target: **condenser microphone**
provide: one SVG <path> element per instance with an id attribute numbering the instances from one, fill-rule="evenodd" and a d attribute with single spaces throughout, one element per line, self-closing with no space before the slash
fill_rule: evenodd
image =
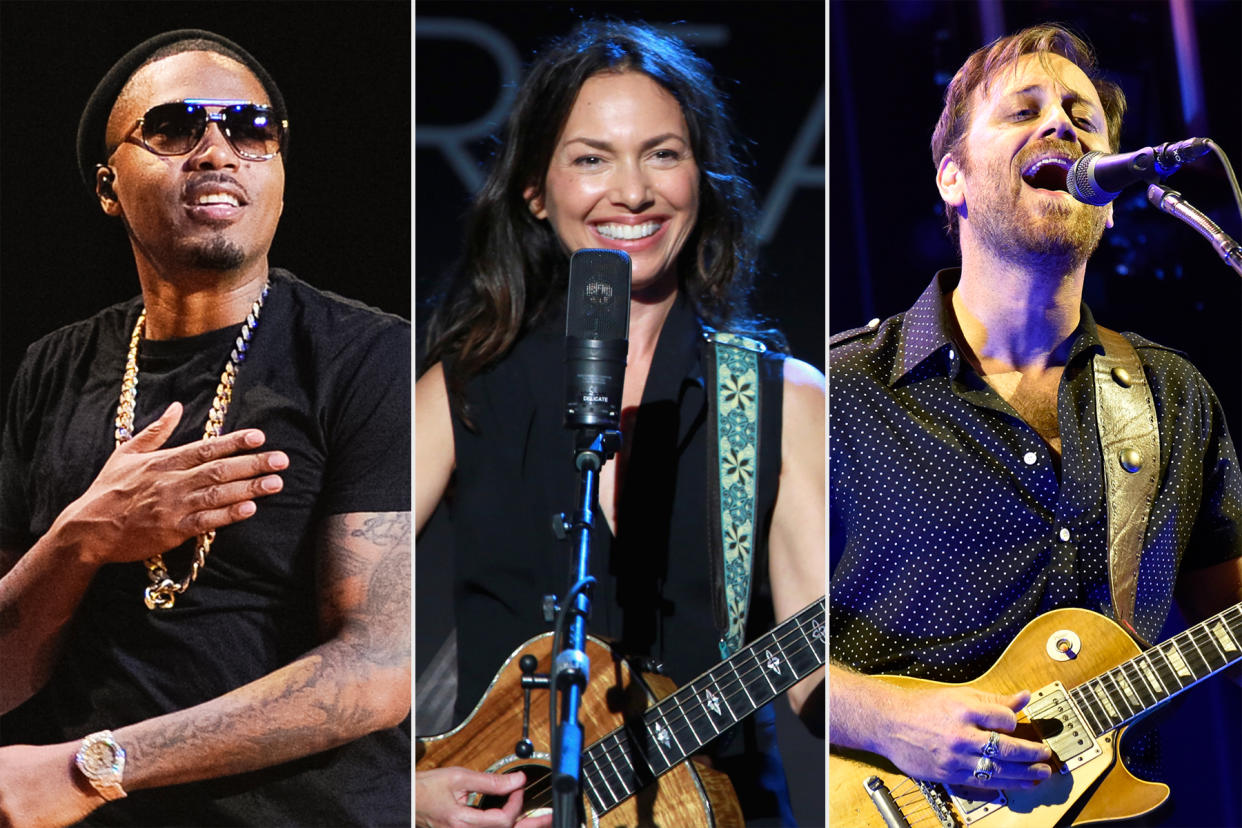
<path id="1" fill-rule="evenodd" d="M 1103 206 L 1116 198 L 1125 187 L 1141 181 L 1153 182 L 1158 178 L 1170 175 L 1183 165 L 1205 154 L 1209 150 L 1208 139 L 1194 138 L 1175 143 L 1167 143 L 1124 154 L 1107 154 L 1097 151 L 1088 152 L 1072 164 L 1067 173 L 1067 190 L 1075 200 L 1094 206 Z"/>
<path id="2" fill-rule="evenodd" d="M 631 259 L 625 252 L 607 249 L 582 249 L 573 254 L 570 263 L 567 305 L 565 367 L 566 401 L 564 424 L 566 428 L 612 430 L 619 430 L 622 394 L 627 353 L 631 278 Z"/>

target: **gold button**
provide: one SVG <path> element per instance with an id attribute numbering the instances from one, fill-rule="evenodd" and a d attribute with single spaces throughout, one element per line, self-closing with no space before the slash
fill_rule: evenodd
<path id="1" fill-rule="evenodd" d="M 1132 379 L 1128 371 L 1122 367 L 1115 367 L 1111 369 L 1111 376 L 1117 384 L 1125 388 L 1131 387 L 1132 383 Z"/>
<path id="2" fill-rule="evenodd" d="M 1137 449 L 1131 448 L 1126 448 L 1121 451 L 1119 457 L 1120 464 L 1127 472 L 1134 473 L 1141 469 L 1142 465 L 1142 455 Z"/>

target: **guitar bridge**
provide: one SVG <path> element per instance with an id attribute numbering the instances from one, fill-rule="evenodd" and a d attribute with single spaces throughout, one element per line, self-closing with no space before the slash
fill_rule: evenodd
<path id="1" fill-rule="evenodd" d="M 915 780 L 933 815 L 941 828 L 957 828 L 964 823 L 956 819 L 953 811 L 949 806 L 950 799 L 960 808 L 966 802 L 947 786 L 941 786 L 921 780 Z M 961 809 L 965 824 L 968 824 L 980 815 L 971 816 L 965 809 Z"/>
<path id="2" fill-rule="evenodd" d="M 1072 702 L 1063 684 L 1057 680 L 1032 694 L 1031 700 L 1022 712 L 1027 721 L 1023 723 L 1021 715 L 1018 731 L 1014 735 L 1025 738 L 1033 737 L 1023 733 L 1024 725 L 1034 730 L 1033 738 L 1046 742 L 1054 755 L 1054 764 L 1059 765 L 1061 774 L 1065 774 L 1102 754 L 1103 750 L 1098 744 L 1096 736 L 1086 724 L 1084 719 Z"/>

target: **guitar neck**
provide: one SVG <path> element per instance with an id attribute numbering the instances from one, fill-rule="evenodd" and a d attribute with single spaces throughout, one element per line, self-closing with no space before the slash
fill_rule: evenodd
<path id="1" fill-rule="evenodd" d="M 607 811 L 692 754 L 825 663 L 825 598 L 821 598 L 649 709 L 639 719 L 597 741 L 584 751 L 582 767 L 583 786 L 597 813 Z"/>
<path id="2" fill-rule="evenodd" d="M 1099 735 L 1131 722 L 1186 689 L 1242 659 L 1242 603 L 1239 603 L 1169 639 L 1105 673 L 1070 690 L 1070 696 Z"/>

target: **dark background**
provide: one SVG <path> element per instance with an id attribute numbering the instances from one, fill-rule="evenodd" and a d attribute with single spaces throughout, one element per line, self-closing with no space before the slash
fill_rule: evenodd
<path id="1" fill-rule="evenodd" d="M 117 59 L 148 36 L 176 28 L 207 28 L 235 41 L 262 62 L 282 91 L 290 113 L 290 149 L 286 164 L 285 208 L 269 259 L 310 283 L 411 318 L 410 248 L 410 5 L 402 2 L 159 3 L 5 2 L 0 3 L 0 155 L 5 160 L 0 187 L 0 403 L 26 347 L 40 336 L 139 292 L 131 248 L 120 223 L 105 216 L 80 182 L 74 142 L 79 116 L 96 83 Z"/>
<path id="2" fill-rule="evenodd" d="M 488 133 L 500 128 L 506 108 L 503 94 L 517 84 L 537 48 L 549 38 L 565 34 L 583 17 L 612 15 L 656 24 L 675 23 L 674 30 L 714 66 L 741 135 L 750 140 L 750 178 L 757 187 L 760 207 L 768 206 L 770 237 L 762 249 L 758 308 L 787 333 L 793 354 L 823 369 L 825 352 L 824 299 L 825 228 L 823 115 L 825 7 L 820 3 L 451 3 L 419 2 L 416 7 L 416 316 L 422 321 L 430 308 L 436 283 L 461 253 L 462 218 L 489 159 Z M 824 823 L 824 742 L 812 738 L 788 714 L 788 706 L 778 702 L 781 743 L 799 824 L 810 826 Z M 416 553 L 416 667 L 422 671 L 436 653 L 449 626 L 451 570 L 429 551 L 435 544 L 427 542 Z M 459 166 L 454 167 L 445 148 L 444 127 L 455 128 L 461 136 L 453 144 Z M 783 207 L 771 207 L 773 192 L 790 195 Z M 810 169 L 796 182 L 786 163 Z M 778 185 L 784 168 L 789 189 Z"/>
<path id="3" fill-rule="evenodd" d="M 416 295 L 418 318 L 424 319 L 434 298 L 436 284 L 460 254 L 464 213 L 490 162 L 492 130 L 498 132 L 505 114 L 506 84 L 516 85 L 538 47 L 550 37 L 563 35 L 583 17 L 612 15 L 657 24 L 674 23 L 674 30 L 713 65 L 739 131 L 749 141 L 750 177 L 764 209 L 791 154 L 804 122 L 811 121 L 807 182 L 793 190 L 785 207 L 769 207 L 772 234 L 761 250 L 758 307 L 788 335 L 794 355 L 823 369 L 824 213 L 823 168 L 824 7 L 817 3 L 550 3 L 418 2 L 416 12 Z M 448 160 L 439 136 L 445 126 L 460 129 L 461 162 L 475 178 L 469 181 Z M 483 46 L 467 38 L 492 38 L 512 50 L 510 65 Z M 469 27 L 469 34 L 444 34 L 440 29 L 450 20 Z"/>
<path id="4" fill-rule="evenodd" d="M 835 333 L 908 309 L 939 268 L 958 264 L 956 247 L 945 238 L 942 206 L 935 185 L 930 139 L 949 79 L 976 47 L 1028 25 L 1051 20 L 1068 24 L 1093 43 L 1108 77 L 1122 85 L 1129 101 L 1121 142 L 1123 152 L 1194 136 L 1213 138 L 1236 166 L 1242 156 L 1239 108 L 1242 62 L 1237 44 L 1242 27 L 1242 2 L 1220 2 L 836 2 L 829 3 L 830 155 L 834 163 L 829 185 L 829 329 Z M 1085 298 L 1099 322 L 1115 329 L 1136 331 L 1158 342 L 1184 351 L 1209 379 L 1222 401 L 1235 441 L 1242 432 L 1242 333 L 1242 281 L 1196 232 L 1147 204 L 1141 186 L 1134 186 L 1116 201 L 1116 228 L 1107 232 L 1088 268 Z M 1221 678 L 1189 691 L 1178 708 L 1161 716 L 1172 799 L 1156 816 L 1159 824 L 1195 826 L 1241 825 L 1242 705 L 1237 686 Z M 1207 155 L 1167 181 L 1236 239 L 1242 238 L 1242 224 L 1216 157 Z M 1185 115 L 1170 14 L 1173 5 L 1187 7 L 1197 36 L 1197 69 L 1203 85 L 1203 106 Z"/>

